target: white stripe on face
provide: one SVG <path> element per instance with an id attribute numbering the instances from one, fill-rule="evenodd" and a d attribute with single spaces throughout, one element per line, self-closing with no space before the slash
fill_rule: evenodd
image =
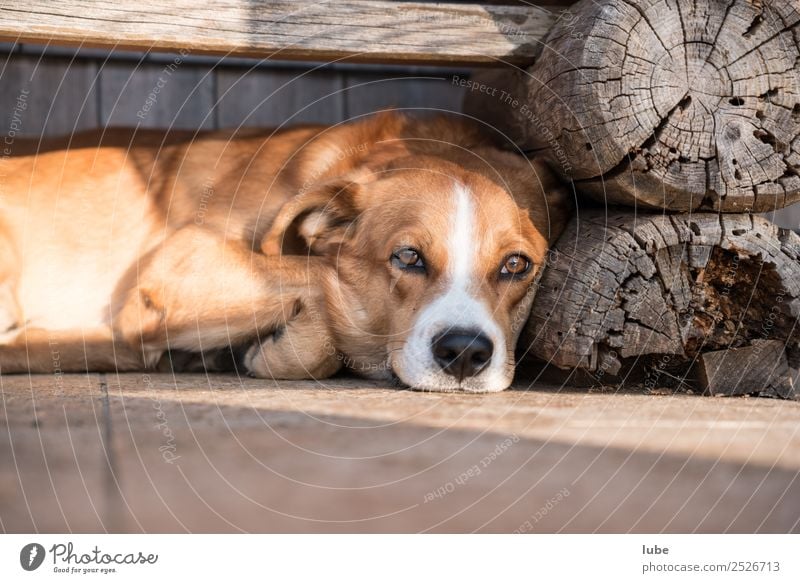
<path id="1" fill-rule="evenodd" d="M 464 185 L 457 183 L 454 193 L 455 210 L 453 216 L 451 231 L 448 243 L 448 251 L 449 271 L 452 289 L 468 290 L 472 282 L 472 276 L 476 259 L 476 250 L 477 246 L 474 231 L 475 215 L 470 194 Z"/>
<path id="2" fill-rule="evenodd" d="M 421 312 L 415 323 L 403 349 L 392 366 L 400 379 L 411 386 L 433 391 L 462 390 L 474 392 L 500 391 L 508 387 L 514 369 L 506 364 L 506 345 L 504 335 L 481 300 L 472 294 L 477 286 L 476 267 L 480 261 L 478 239 L 479 235 L 476 231 L 477 215 L 471 192 L 461 183 L 454 186 L 450 226 L 447 235 L 447 262 L 445 291 Z M 496 349 L 488 367 L 476 376 L 465 378 L 461 383 L 454 377 L 444 372 L 434 359 L 432 351 L 433 338 L 453 329 L 475 330 L 484 333 L 493 343 Z"/>

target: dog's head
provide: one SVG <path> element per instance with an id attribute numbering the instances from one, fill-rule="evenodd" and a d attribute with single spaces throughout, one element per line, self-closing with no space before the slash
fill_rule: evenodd
<path id="1" fill-rule="evenodd" d="M 370 144 L 368 153 L 352 162 L 346 172 L 315 185 L 285 205 L 261 245 L 266 253 L 278 253 L 287 237 L 304 239 L 307 251 L 328 258 L 337 276 L 326 287 L 330 323 L 339 348 L 353 369 L 375 376 L 390 372 L 411 387 L 429 390 L 499 391 L 508 387 L 514 375 L 514 345 L 530 311 L 537 276 L 543 267 L 549 245 L 560 233 L 570 210 L 570 198 L 544 166 L 492 146 L 475 127 L 445 118 L 427 121 L 390 120 L 399 125 Z M 340 136 L 338 149 L 348 138 Z"/>

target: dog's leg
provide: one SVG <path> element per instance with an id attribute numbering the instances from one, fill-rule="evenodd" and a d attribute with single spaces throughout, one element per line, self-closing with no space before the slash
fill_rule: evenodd
<path id="1" fill-rule="evenodd" d="M 17 283 L 19 271 L 19 265 L 17 256 L 8 238 L 4 235 L 2 222 L 0 220 L 0 335 L 5 333 L 22 325 L 22 316 L 17 297 Z"/>
<path id="2" fill-rule="evenodd" d="M 243 241 L 227 239 L 201 228 L 191 226 L 178 231 L 140 262 L 122 294 L 113 321 L 114 329 L 133 346 L 139 345 L 146 353 L 173 350 L 200 352 L 252 342 L 262 346 L 262 363 L 248 351 L 255 375 L 280 378 L 305 378 L 332 374 L 337 368 L 330 338 L 324 313 L 323 278 L 331 276 L 330 268 L 314 257 L 272 257 L 253 252 Z"/>
<path id="3" fill-rule="evenodd" d="M 279 379 L 317 379 L 329 377 L 342 366 L 342 361 L 337 352 L 327 326 L 325 317 L 321 309 L 321 302 L 309 299 L 297 305 L 297 313 L 283 326 L 275 330 L 265 338 L 263 336 L 246 352 L 243 363 L 250 374 L 257 377 Z"/>
<path id="4" fill-rule="evenodd" d="M 0 345 L 0 374 L 21 373 L 40 373 L 51 374 L 92 371 L 97 372 L 108 372 L 140 370 L 155 363 L 146 363 L 142 353 L 132 349 L 123 343 L 115 343 L 110 329 L 106 328 L 66 331 L 35 328 L 22 328 L 11 333 L 7 333 Z"/>
<path id="5" fill-rule="evenodd" d="M 0 335 L 3 335 L 19 327 L 21 323 L 21 313 L 16 296 L 16 282 L 7 280 L 2 280 L 2 276 L 0 276 Z"/>

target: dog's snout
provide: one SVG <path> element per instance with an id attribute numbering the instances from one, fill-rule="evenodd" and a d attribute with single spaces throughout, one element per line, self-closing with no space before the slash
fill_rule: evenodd
<path id="1" fill-rule="evenodd" d="M 441 335 L 434 339 L 432 346 L 434 358 L 444 371 L 460 380 L 479 374 L 491 360 L 494 348 L 491 340 L 479 331 L 465 330 L 452 330 Z"/>

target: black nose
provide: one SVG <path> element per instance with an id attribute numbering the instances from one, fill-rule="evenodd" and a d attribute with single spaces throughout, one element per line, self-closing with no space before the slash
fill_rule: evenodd
<path id="1" fill-rule="evenodd" d="M 477 375 L 491 360 L 493 353 L 493 342 L 479 331 L 461 330 L 452 330 L 435 338 L 432 345 L 434 358 L 444 371 L 461 381 L 465 378 Z"/>

